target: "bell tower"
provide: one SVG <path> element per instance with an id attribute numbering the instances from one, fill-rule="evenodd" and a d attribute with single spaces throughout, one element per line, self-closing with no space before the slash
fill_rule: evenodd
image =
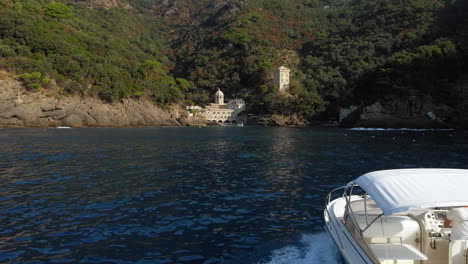
<path id="1" fill-rule="evenodd" d="M 274 73 L 274 85 L 278 87 L 280 91 L 287 91 L 289 88 L 290 73 L 290 69 L 282 66 L 278 68 L 277 68 Z"/>
<path id="2" fill-rule="evenodd" d="M 224 105 L 224 95 L 222 91 L 218 88 L 218 90 L 215 94 L 215 104 L 222 105 Z"/>

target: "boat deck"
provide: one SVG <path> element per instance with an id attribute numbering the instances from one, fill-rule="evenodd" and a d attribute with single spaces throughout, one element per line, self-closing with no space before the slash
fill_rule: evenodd
<path id="1" fill-rule="evenodd" d="M 372 223 L 383 212 L 369 196 L 364 204 L 364 199 L 351 201 L 351 207 L 354 218 L 361 230 L 367 229 L 362 233 L 366 242 L 369 246 L 379 258 L 382 263 L 399 263 L 426 264 L 444 264 L 448 263 L 449 255 L 456 254 L 449 249 L 452 247 L 447 238 L 441 237 L 429 237 L 430 232 L 434 231 L 441 232 L 438 229 L 434 230 L 433 222 L 428 221 L 428 216 L 434 209 L 419 209 L 381 217 Z M 399 254 L 404 251 L 409 257 L 405 260 L 397 260 L 397 256 L 392 257 L 396 251 Z M 440 221 L 436 225 L 440 227 Z M 459 262 L 451 262 L 455 264 Z"/>

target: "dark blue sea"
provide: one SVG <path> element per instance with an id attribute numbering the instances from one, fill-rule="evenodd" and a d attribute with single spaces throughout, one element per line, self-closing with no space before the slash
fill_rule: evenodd
<path id="1" fill-rule="evenodd" d="M 338 263 L 342 261 L 335 247 L 323 229 L 324 196 L 333 188 L 343 185 L 366 172 L 385 169 L 428 167 L 468 168 L 468 133 L 463 131 L 357 131 L 333 128 L 299 128 L 219 127 L 213 128 L 134 128 L 32 129 L 0 129 L 0 263 L 244 263 L 249 264 L 284 263 Z"/>

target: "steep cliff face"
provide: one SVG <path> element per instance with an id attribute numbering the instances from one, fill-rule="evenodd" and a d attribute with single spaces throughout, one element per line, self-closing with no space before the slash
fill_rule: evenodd
<path id="1" fill-rule="evenodd" d="M 29 90 L 49 89 L 47 83 L 57 83 L 54 98 L 61 94 L 84 95 L 110 102 L 135 102 L 127 98 L 146 98 L 157 105 L 190 104 L 206 105 L 215 91 L 220 88 L 228 97 L 241 97 L 249 102 L 249 112 L 256 115 L 297 116 L 310 122 L 317 118 L 331 119 L 339 106 L 371 104 L 391 99 L 402 101 L 411 90 L 415 90 L 432 100 L 434 104 L 444 104 L 456 109 L 460 93 L 453 93 L 452 89 L 461 74 L 466 73 L 468 45 L 464 36 L 468 36 L 468 5 L 463 1 L 435 1 L 431 0 L 407 1 L 370 0 L 366 1 L 285 0 L 57 0 L 53 1 L 33 0 L 24 1 L 2 0 L 0 4 L 0 68 L 21 75 L 29 76 Z M 273 80 L 273 70 L 282 65 L 291 69 L 291 97 L 285 99 L 277 95 Z M 15 122 L 12 116 L 3 118 Z M 461 102 L 462 108 L 467 109 L 466 103 Z M 87 114 L 82 121 L 91 120 Z M 393 111 L 390 105 L 386 113 Z"/>
<path id="2" fill-rule="evenodd" d="M 341 120 L 340 126 L 344 127 L 368 127 L 391 128 L 450 128 L 460 126 L 460 121 L 458 117 L 458 113 L 456 109 L 445 105 L 437 104 L 417 98 L 410 98 L 409 100 L 403 101 L 399 100 L 387 101 L 384 103 L 377 102 L 369 106 L 363 107 L 359 107 Z"/>
<path id="3" fill-rule="evenodd" d="M 129 99 L 125 99 L 119 103 L 107 104 L 94 98 L 84 98 L 76 96 L 62 98 L 44 92 L 40 93 L 25 93 L 21 83 L 12 78 L 3 78 L 0 82 L 0 127 L 35 127 L 66 126 L 77 127 L 88 126 L 111 127 L 136 126 L 175 126 L 188 125 L 183 122 L 186 113 L 175 107 L 170 110 L 163 110 L 158 108 L 148 101 L 140 101 Z"/>

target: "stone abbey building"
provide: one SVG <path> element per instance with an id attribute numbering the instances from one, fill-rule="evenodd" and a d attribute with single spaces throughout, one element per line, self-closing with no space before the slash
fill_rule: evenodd
<path id="1" fill-rule="evenodd" d="M 207 121 L 212 121 L 220 123 L 236 123 L 238 114 L 244 110 L 246 105 L 243 99 L 238 98 L 229 100 L 227 104 L 224 101 L 224 94 L 219 88 L 215 95 L 215 102 L 211 104 L 205 108 L 200 110 L 200 115 L 205 117 Z"/>
<path id="2" fill-rule="evenodd" d="M 190 109 L 198 111 L 198 115 L 205 117 L 206 120 L 209 121 L 221 123 L 235 123 L 239 121 L 238 114 L 243 111 L 246 107 L 245 100 L 237 98 L 229 100 L 228 103 L 225 103 L 224 98 L 224 94 L 219 88 L 214 97 L 214 102 L 205 108 L 202 108 L 198 106 L 193 106 L 188 108 Z M 286 92 L 289 90 L 290 78 L 290 69 L 282 66 L 274 70 L 274 85 L 280 90 L 278 91 Z"/>

